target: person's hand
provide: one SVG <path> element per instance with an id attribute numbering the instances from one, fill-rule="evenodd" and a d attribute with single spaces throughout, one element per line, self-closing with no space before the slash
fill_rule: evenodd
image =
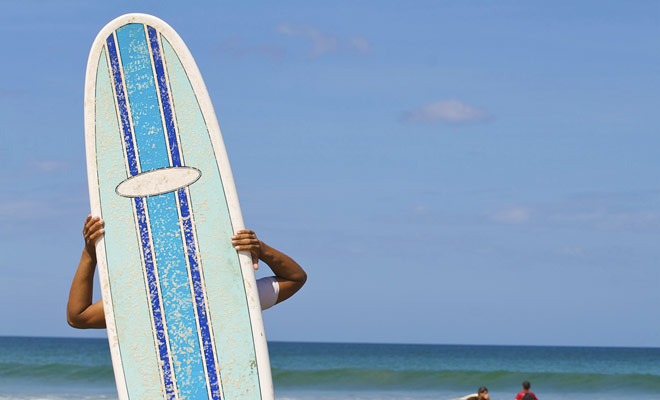
<path id="1" fill-rule="evenodd" d="M 103 228 L 105 222 L 99 218 L 101 217 L 93 217 L 90 213 L 87 217 L 84 224 L 83 233 L 84 238 L 85 242 L 85 251 L 91 256 L 93 260 L 96 260 L 96 256 L 95 245 L 96 241 L 104 234 L 105 230 Z"/>
<path id="2" fill-rule="evenodd" d="M 249 230 L 239 230 L 232 238 L 232 245 L 235 247 L 236 251 L 247 251 L 251 253 L 254 270 L 258 270 L 258 262 L 261 252 L 261 244 L 256 235 L 253 231 Z"/>

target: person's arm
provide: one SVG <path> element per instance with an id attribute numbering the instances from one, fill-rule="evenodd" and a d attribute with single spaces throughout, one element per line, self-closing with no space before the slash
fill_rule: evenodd
<path id="1" fill-rule="evenodd" d="M 71 285 L 67 307 L 67 321 L 71 327 L 80 329 L 99 328 L 106 328 L 102 301 L 92 303 L 93 285 L 93 280 L 96 267 L 96 258 L 95 243 L 104 233 L 103 222 L 100 218 L 89 215 L 84 223 L 83 233 L 85 244 L 78 267 Z"/>
<path id="2" fill-rule="evenodd" d="M 104 234 L 103 222 L 100 218 L 88 216 L 84 224 L 83 235 L 85 239 L 85 246 L 82 253 L 79 265 L 71 285 L 67 307 L 67 321 L 71 327 L 82 329 L 97 328 L 106 328 L 102 300 L 92 304 L 93 282 L 96 264 L 95 242 Z M 249 251 L 253 256 L 255 270 L 257 266 L 257 260 L 261 259 L 271 268 L 279 285 L 278 303 L 289 298 L 303 286 L 306 280 L 306 273 L 293 259 L 273 248 L 258 240 L 254 232 L 245 230 L 237 233 L 232 239 L 237 251 Z"/>
<path id="3" fill-rule="evenodd" d="M 264 261 L 274 273 L 279 285 L 279 292 L 276 304 L 281 302 L 287 299 L 297 292 L 305 284 L 307 277 L 306 272 L 291 258 L 285 254 L 271 247 L 259 240 L 254 232 L 250 230 L 240 230 L 232 238 L 232 243 L 237 251 L 248 251 L 252 254 L 254 267 L 256 270 L 258 267 L 258 260 Z"/>

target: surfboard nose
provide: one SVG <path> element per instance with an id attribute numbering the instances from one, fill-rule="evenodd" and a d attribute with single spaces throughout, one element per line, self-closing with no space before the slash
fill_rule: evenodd
<path id="1" fill-rule="evenodd" d="M 182 166 L 178 167 L 168 167 L 156 169 L 134 175 L 123 181 L 115 188 L 115 192 L 121 196 L 131 198 L 152 196 L 172 192 L 190 185 L 196 182 L 201 176 L 201 171 L 193 167 Z"/>

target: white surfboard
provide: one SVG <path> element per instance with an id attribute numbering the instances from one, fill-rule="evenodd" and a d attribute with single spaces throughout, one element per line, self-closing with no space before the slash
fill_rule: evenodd
<path id="1" fill-rule="evenodd" d="M 92 213 L 105 220 L 105 235 L 96 245 L 102 294 L 113 366 L 120 399 L 187 399 L 232 400 L 273 399 L 273 390 L 266 341 L 255 279 L 250 254 L 235 252 L 230 237 L 244 226 L 234 182 L 219 127 L 208 93 L 192 56 L 183 41 L 172 28 L 158 18 L 143 14 L 127 14 L 112 21 L 102 29 L 93 43 L 87 66 L 85 94 L 85 131 L 89 189 Z"/>

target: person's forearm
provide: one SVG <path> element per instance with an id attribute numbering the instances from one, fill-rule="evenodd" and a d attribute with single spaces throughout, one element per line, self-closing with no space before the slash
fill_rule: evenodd
<path id="1" fill-rule="evenodd" d="M 292 258 L 260 241 L 261 251 L 259 259 L 266 263 L 275 274 L 278 277 L 293 281 L 305 281 L 306 277 L 306 273 L 304 271 Z"/>
<path id="2" fill-rule="evenodd" d="M 274 273 L 275 277 L 278 281 L 280 286 L 280 290 L 277 301 L 278 303 L 290 297 L 300 289 L 305 283 L 307 279 L 307 274 L 292 258 L 260 241 L 260 259 L 267 264 Z"/>
<path id="3" fill-rule="evenodd" d="M 101 328 L 105 326 L 105 322 L 102 313 L 94 312 L 95 308 L 92 303 L 93 289 L 93 282 L 96 265 L 96 260 L 90 255 L 88 251 L 83 250 L 78 268 L 72 282 L 67 307 L 67 321 L 72 327 L 79 328 Z"/>

